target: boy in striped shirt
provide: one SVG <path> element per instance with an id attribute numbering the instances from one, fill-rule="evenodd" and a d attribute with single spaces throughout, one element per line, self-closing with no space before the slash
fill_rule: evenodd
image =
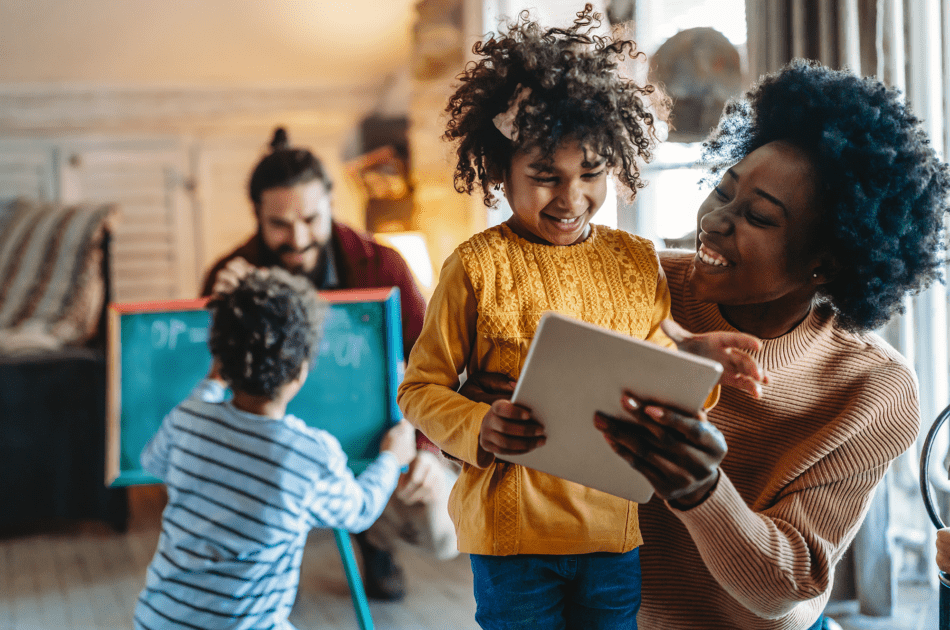
<path id="1" fill-rule="evenodd" d="M 158 545 L 135 611 L 134 628 L 145 630 L 176 628 L 293 630 L 287 619 L 295 599 L 304 544 L 311 527 L 343 528 L 355 533 L 366 529 L 379 517 L 396 485 L 400 469 L 415 456 L 414 429 L 403 420 L 383 437 L 380 457 L 356 478 L 349 469 L 338 441 L 326 432 L 309 427 L 285 410 L 304 382 L 315 357 L 326 307 L 306 280 L 277 269 L 251 271 L 231 293 L 215 296 L 209 304 L 213 319 L 209 340 L 216 370 L 234 393 L 231 401 L 224 402 L 224 384 L 206 378 L 166 419 L 141 456 L 144 469 L 165 482 L 169 494 Z"/>

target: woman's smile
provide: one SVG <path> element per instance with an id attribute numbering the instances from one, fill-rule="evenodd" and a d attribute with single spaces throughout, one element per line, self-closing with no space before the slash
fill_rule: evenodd
<path id="1" fill-rule="evenodd" d="M 696 257 L 698 262 L 711 266 L 718 267 L 730 267 L 734 264 L 728 260 L 717 252 L 709 248 L 704 244 L 700 244 Z"/>

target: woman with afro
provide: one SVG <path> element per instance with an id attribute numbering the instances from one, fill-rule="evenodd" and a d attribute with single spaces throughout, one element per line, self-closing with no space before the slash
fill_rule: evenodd
<path id="1" fill-rule="evenodd" d="M 717 406 L 693 416 L 642 401 L 624 400 L 628 418 L 595 420 L 616 452 L 655 484 L 656 498 L 641 508 L 643 605 L 638 618 L 643 629 L 820 629 L 821 614 L 831 591 L 836 565 L 861 525 L 874 491 L 891 462 L 915 442 L 919 423 L 917 382 L 908 362 L 873 332 L 901 310 L 902 300 L 938 279 L 943 262 L 943 222 L 950 192 L 950 175 L 900 94 L 877 81 L 797 60 L 778 72 L 767 76 L 741 100 L 730 104 L 704 148 L 716 185 L 698 211 L 696 252 L 664 253 L 661 258 L 671 288 L 673 317 L 690 332 L 743 331 L 762 339 L 762 349 L 753 355 L 768 372 L 770 384 L 758 400 L 737 388 L 724 386 Z"/>
<path id="2" fill-rule="evenodd" d="M 536 449 L 544 440 L 543 426 L 525 409 L 501 400 L 490 406 L 457 394 L 461 372 L 501 371 L 514 380 L 520 372 L 542 313 L 551 310 L 658 344 L 672 345 L 659 324 L 669 318 L 669 291 L 655 252 L 649 240 L 590 223 L 606 198 L 608 174 L 613 173 L 630 192 L 640 186 L 638 159 L 650 159 L 655 121 L 649 103 L 653 88 L 640 86 L 618 73 L 619 62 L 633 51 L 633 42 L 592 35 L 597 18 L 588 5 L 570 29 L 542 29 L 524 14 L 505 34 L 475 46 L 481 60 L 469 66 L 449 104 L 448 139 L 458 143 L 456 185 L 460 192 L 472 192 L 477 183 L 488 205 L 499 186 L 514 213 L 505 223 L 482 232 L 460 245 L 445 263 L 397 397 L 404 414 L 437 445 L 464 464 L 449 503 L 461 551 L 471 554 L 478 624 L 487 629 L 534 628 L 637 628 L 640 531 L 635 503 L 506 461 L 506 457 Z M 757 342 L 746 334 L 716 333 L 693 339 L 691 351 L 714 353 L 748 389 L 756 389 L 757 366 L 736 347 L 753 348 Z"/>

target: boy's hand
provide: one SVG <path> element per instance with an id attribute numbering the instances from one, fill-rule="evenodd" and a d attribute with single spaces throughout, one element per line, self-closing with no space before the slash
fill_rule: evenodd
<path id="1" fill-rule="evenodd" d="M 400 466 L 408 466 L 411 461 L 415 458 L 416 454 L 415 429 L 405 418 L 395 425 L 383 436 L 380 447 L 380 451 L 388 451 L 395 456 Z"/>
<path id="2" fill-rule="evenodd" d="M 724 384 L 730 385 L 746 391 L 756 398 L 761 398 L 763 386 L 769 383 L 767 374 L 748 353 L 760 350 L 761 342 L 753 336 L 738 332 L 716 332 L 700 334 L 691 333 L 671 320 L 665 320 L 660 323 L 663 330 L 676 344 L 679 350 L 714 360 L 722 364 L 724 371 L 720 381 Z"/>
<path id="3" fill-rule="evenodd" d="M 507 455 L 523 454 L 531 451 L 542 445 L 546 439 L 543 426 L 531 416 L 530 411 L 507 400 L 496 400 L 483 418 L 479 435 L 479 446 L 484 450 L 502 459 Z"/>

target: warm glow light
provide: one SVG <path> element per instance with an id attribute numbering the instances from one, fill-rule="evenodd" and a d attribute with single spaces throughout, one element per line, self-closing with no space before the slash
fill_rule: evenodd
<path id="1" fill-rule="evenodd" d="M 433 286 L 434 276 L 432 264 L 423 233 L 415 231 L 393 232 L 378 233 L 374 235 L 377 241 L 394 249 L 400 253 L 408 264 L 416 280 L 421 286 L 424 293 L 429 293 Z"/>

